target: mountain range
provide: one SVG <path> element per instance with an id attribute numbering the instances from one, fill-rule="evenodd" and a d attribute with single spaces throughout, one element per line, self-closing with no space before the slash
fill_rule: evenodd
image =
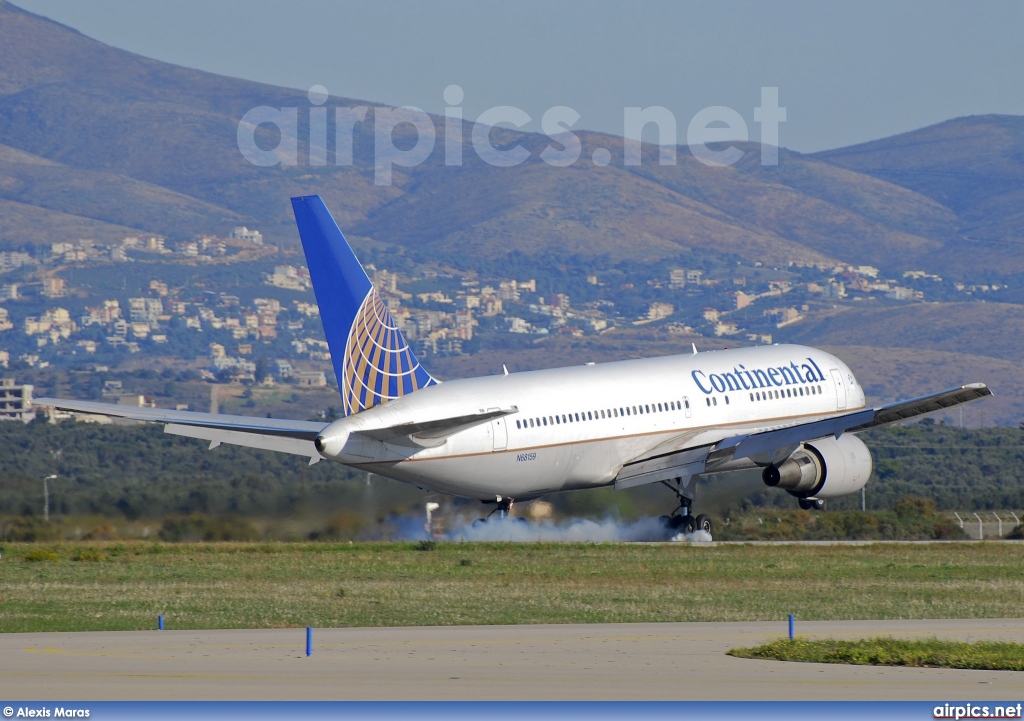
<path id="1" fill-rule="evenodd" d="M 419 166 L 394 169 L 392 185 L 375 186 L 373 119 L 378 103 L 331 96 L 327 107 L 368 106 L 367 121 L 354 125 L 352 166 L 312 167 L 301 141 L 297 166 L 258 167 L 243 159 L 235 139 L 240 118 L 255 106 L 310 108 L 308 93 L 179 67 L 107 46 L 72 29 L 0 0 L 0 249 L 84 238 L 107 241 L 142 232 L 182 240 L 200 233 L 224 234 L 237 224 L 258 228 L 270 244 L 298 245 L 288 200 L 292 195 L 320 194 L 353 240 L 434 251 L 450 258 L 498 258 L 513 251 L 657 261 L 696 249 L 779 266 L 794 262 L 872 265 L 891 276 L 915 269 L 972 283 L 1024 277 L 1024 117 L 988 115 L 960 118 L 888 138 L 810 155 L 780 148 L 778 166 L 762 166 L 758 144 L 737 144 L 745 156 L 730 167 L 707 167 L 680 146 L 675 165 L 658 165 L 658 147 L 644 146 L 641 166 L 623 165 L 621 137 L 581 131 L 582 158 L 568 168 L 551 167 L 538 157 L 550 137 L 495 127 L 490 138 L 496 147 L 524 146 L 531 158 L 516 167 L 496 167 L 479 159 L 470 141 L 471 127 L 463 126 L 463 166 L 446 167 L 441 145 Z M 1024 411 L 1024 400 L 1011 371 L 1023 352 L 1021 306 L 1004 304 L 923 304 L 851 312 L 793 329 L 794 339 L 861 349 L 872 346 L 908 352 L 956 353 L 997 363 L 1009 396 L 1002 420 Z M 609 149 L 612 161 L 605 167 L 589 161 L 596 149 Z M 443 118 L 434 118 L 438 138 L 444 135 Z M 396 144 L 411 142 L 399 125 Z"/>
<path id="2" fill-rule="evenodd" d="M 563 252 L 654 259 L 699 246 L 771 263 L 829 261 L 873 265 L 891 271 L 918 268 L 951 276 L 1024 272 L 1024 161 L 1024 118 L 997 116 L 963 118 L 890 138 L 808 156 L 782 149 L 778 166 L 761 166 L 758 146 L 747 145 L 743 159 L 732 167 L 708 167 L 680 148 L 676 165 L 657 165 L 655 147 L 645 147 L 642 166 L 623 166 L 621 138 L 581 131 L 582 159 L 568 168 L 551 167 L 539 159 L 539 151 L 551 142 L 546 136 L 497 128 L 491 135 L 497 146 L 521 145 L 533 152 L 529 160 L 512 168 L 493 167 L 477 158 L 465 126 L 462 168 L 445 167 L 440 142 L 427 162 L 412 168 L 396 168 L 392 186 L 374 186 L 372 122 L 355 124 L 353 166 L 310 167 L 303 142 L 298 166 L 257 167 L 244 160 L 235 143 L 238 121 L 256 106 L 310 108 L 306 93 L 178 67 L 116 49 L 0 0 L 0 243 L 7 246 L 66 239 L 73 228 L 98 239 L 124 235 L 126 229 L 175 237 L 223 231 L 236 223 L 259 227 L 272 243 L 296 243 L 287 198 L 299 194 L 321 193 L 351 234 L 383 242 L 486 255 L 541 248 Z M 612 164 L 602 168 L 588 161 L 596 147 L 611 150 Z M 368 106 L 373 117 L 374 103 L 331 97 L 330 106 Z M 444 119 L 436 119 L 440 138 Z"/>

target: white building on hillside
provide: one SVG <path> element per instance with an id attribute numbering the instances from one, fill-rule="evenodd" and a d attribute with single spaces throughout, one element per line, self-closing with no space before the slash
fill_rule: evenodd
<path id="1" fill-rule="evenodd" d="M 0 420 L 17 420 L 27 423 L 33 420 L 36 416 L 36 412 L 31 408 L 32 400 L 33 385 L 17 385 L 14 378 L 1 378 L 0 383 Z"/>
<path id="2" fill-rule="evenodd" d="M 228 238 L 246 241 L 258 245 L 263 245 L 263 235 L 256 229 L 251 230 L 244 226 L 234 227 Z"/>

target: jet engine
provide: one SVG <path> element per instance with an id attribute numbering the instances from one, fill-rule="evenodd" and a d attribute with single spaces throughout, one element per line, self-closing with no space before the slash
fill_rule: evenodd
<path id="1" fill-rule="evenodd" d="M 864 487 L 872 471 L 872 462 L 869 450 L 861 440 L 852 434 L 844 434 L 838 440 L 831 436 L 806 442 L 786 460 L 777 466 L 773 465 L 765 468 L 761 477 L 766 485 L 780 488 L 799 498 L 833 498 L 857 492 Z"/>

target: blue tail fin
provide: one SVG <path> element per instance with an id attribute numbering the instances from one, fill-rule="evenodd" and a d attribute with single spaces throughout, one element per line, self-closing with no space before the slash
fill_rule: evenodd
<path id="1" fill-rule="evenodd" d="M 320 197 L 314 196 L 292 198 L 292 205 L 338 382 L 346 416 L 438 383 L 420 364 Z"/>

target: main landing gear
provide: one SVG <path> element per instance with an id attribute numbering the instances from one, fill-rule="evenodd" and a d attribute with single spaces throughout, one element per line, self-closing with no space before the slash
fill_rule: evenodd
<path id="1" fill-rule="evenodd" d="M 800 508 L 804 510 L 822 510 L 824 507 L 824 500 L 817 498 L 800 498 L 798 500 Z"/>
<path id="2" fill-rule="evenodd" d="M 691 534 L 699 530 L 708 533 L 710 536 L 713 532 L 713 524 L 711 518 L 705 514 L 699 514 L 695 517 L 689 513 L 689 509 L 682 507 L 679 511 L 670 516 L 664 516 L 662 517 L 669 529 L 678 531 L 685 534 Z"/>
<path id="3" fill-rule="evenodd" d="M 669 481 L 662 481 L 662 484 L 671 489 L 676 495 L 679 500 L 679 507 L 669 516 L 662 516 L 662 520 L 670 530 L 686 534 L 691 534 L 699 530 L 712 536 L 713 530 L 713 524 L 709 516 L 705 514 L 700 514 L 695 517 L 690 512 L 694 499 L 692 494 L 695 489 L 695 484 L 691 489 L 690 485 L 691 479 L 676 478 Z"/>

